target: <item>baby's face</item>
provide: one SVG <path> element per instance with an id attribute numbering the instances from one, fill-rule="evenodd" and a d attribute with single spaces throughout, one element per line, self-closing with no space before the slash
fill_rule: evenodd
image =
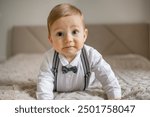
<path id="1" fill-rule="evenodd" d="M 68 61 L 71 61 L 76 55 L 78 51 L 82 48 L 87 37 L 87 29 L 85 29 L 83 25 L 83 21 L 81 17 L 82 16 L 76 15 L 71 15 L 73 16 L 69 16 L 63 17 L 55 21 L 52 25 L 50 29 L 51 30 L 50 34 L 49 39 L 54 49 L 61 54 L 65 56 Z"/>

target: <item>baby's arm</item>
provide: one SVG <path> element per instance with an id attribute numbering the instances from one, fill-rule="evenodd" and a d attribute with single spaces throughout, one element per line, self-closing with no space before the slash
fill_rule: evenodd
<path id="1" fill-rule="evenodd" d="M 115 75 L 110 66 L 102 57 L 97 51 L 97 54 L 94 54 L 94 58 L 96 58 L 92 65 L 93 65 L 92 67 L 96 77 L 101 83 L 105 92 L 106 92 L 108 99 L 113 99 L 114 101 L 114 99 L 118 100 L 116 99 L 121 99 L 121 89 L 118 81 L 116 77 L 115 76 Z"/>
<path id="2" fill-rule="evenodd" d="M 50 67 L 47 60 L 45 59 L 42 64 L 40 68 L 40 71 L 38 76 L 37 89 L 37 94 L 36 92 L 37 96 L 37 99 L 46 100 L 50 100 L 54 98 L 53 93 L 53 89 L 54 85 L 53 83 L 54 79 L 53 74 L 50 69 Z"/>
<path id="3" fill-rule="evenodd" d="M 121 99 L 121 89 L 117 79 L 114 74 L 112 70 L 111 69 L 110 67 L 110 71 L 103 76 L 103 78 L 100 78 L 100 80 L 102 84 L 103 88 L 107 95 L 108 99 L 115 100 Z"/>
<path id="4" fill-rule="evenodd" d="M 105 92 L 106 92 L 108 99 L 121 99 L 121 89 L 117 79 L 114 74 L 109 64 L 108 64 L 102 59 L 99 64 L 96 64 L 100 66 L 99 68 L 98 66 L 96 73 L 96 77 L 101 83 Z"/>

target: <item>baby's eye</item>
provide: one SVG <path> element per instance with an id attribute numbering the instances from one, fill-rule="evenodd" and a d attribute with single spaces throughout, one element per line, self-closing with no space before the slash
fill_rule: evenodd
<path id="1" fill-rule="evenodd" d="M 72 31 L 72 34 L 75 35 L 79 33 L 79 30 L 76 29 Z"/>
<path id="2" fill-rule="evenodd" d="M 64 35 L 63 32 L 58 32 L 57 31 L 56 36 L 58 36 L 60 37 Z"/>

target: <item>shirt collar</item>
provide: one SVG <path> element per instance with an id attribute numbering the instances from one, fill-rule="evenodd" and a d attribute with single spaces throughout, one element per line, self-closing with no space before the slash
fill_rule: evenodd
<path id="1" fill-rule="evenodd" d="M 61 62 L 63 66 L 69 66 L 67 67 L 72 66 L 77 66 L 78 63 L 80 58 L 81 51 L 82 50 L 78 51 L 76 56 L 71 62 L 70 64 L 65 57 L 63 55 L 59 54 L 60 62 Z"/>

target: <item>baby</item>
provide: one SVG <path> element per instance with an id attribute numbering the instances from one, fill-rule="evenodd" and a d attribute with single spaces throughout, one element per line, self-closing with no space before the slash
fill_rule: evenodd
<path id="1" fill-rule="evenodd" d="M 52 48 L 45 53 L 43 62 L 40 68 L 40 71 L 38 76 L 37 91 L 37 99 L 54 99 L 53 91 L 64 92 L 70 92 L 79 90 L 80 91 L 85 90 L 89 85 L 89 81 L 91 72 L 95 72 L 95 77 L 99 80 L 103 87 L 103 88 L 107 95 L 108 99 L 121 99 L 121 89 L 119 84 L 111 68 L 108 63 L 104 60 L 99 52 L 93 48 L 89 46 L 84 44 L 87 38 L 88 31 L 85 27 L 83 15 L 79 9 L 72 5 L 68 4 L 59 4 L 53 8 L 49 15 L 47 20 L 48 32 L 49 33 L 48 38 L 51 44 Z"/>

